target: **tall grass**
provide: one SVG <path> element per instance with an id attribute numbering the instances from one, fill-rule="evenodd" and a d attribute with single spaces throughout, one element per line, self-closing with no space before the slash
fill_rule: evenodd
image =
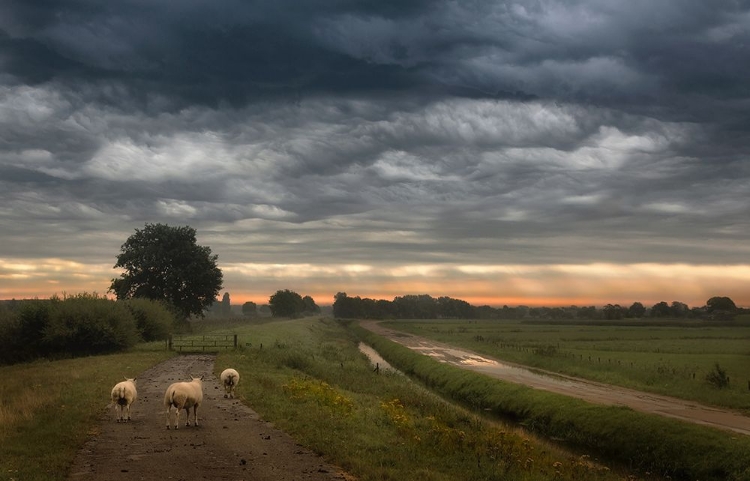
<path id="1" fill-rule="evenodd" d="M 157 351 L 143 344 L 138 351 L 118 354 L 54 361 L 41 361 L 0 367 L 0 467 L 0 480 L 47 481 L 64 480 L 75 456 L 89 434 L 95 430 L 103 410 L 108 406 L 110 390 L 115 383 L 122 380 L 123 373 L 134 376 L 172 355 L 163 349 L 163 342 Z"/>
<path id="2" fill-rule="evenodd" d="M 233 327 L 227 330 L 239 335 L 244 349 L 234 352 L 219 352 L 216 364 L 217 376 L 226 366 L 238 369 L 242 376 L 238 389 L 239 396 L 262 416 L 361 480 L 573 480 L 604 480 L 627 479 L 627 473 L 606 467 L 579 452 L 574 455 L 507 425 L 484 419 L 481 413 L 457 407 L 448 403 L 401 375 L 375 373 L 368 360 L 357 348 L 358 340 L 337 321 L 304 319 Z"/>

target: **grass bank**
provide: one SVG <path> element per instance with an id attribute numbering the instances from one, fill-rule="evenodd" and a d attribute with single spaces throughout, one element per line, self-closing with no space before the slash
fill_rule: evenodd
<path id="1" fill-rule="evenodd" d="M 132 352 L 55 361 L 39 361 L 0 367 L 0 476 L 0 480 L 37 481 L 57 481 L 66 479 L 74 457 L 89 435 L 95 433 L 103 410 L 107 408 L 112 387 L 125 375 L 134 376 L 173 355 L 165 350 L 163 341 L 139 346 Z"/>
<path id="2" fill-rule="evenodd" d="M 628 480 L 631 473 L 608 468 L 585 455 L 573 455 L 510 426 L 484 419 L 478 413 L 452 405 L 401 375 L 374 372 L 368 360 L 358 349 L 358 340 L 351 330 L 331 319 L 303 319 L 247 324 L 213 332 L 231 332 L 239 335 L 243 349 L 218 353 L 215 375 L 228 366 L 237 369 L 243 377 L 238 387 L 239 397 L 254 408 L 260 415 L 360 480 L 528 480 Z"/>
<path id="3" fill-rule="evenodd" d="M 615 460 L 642 473 L 654 473 L 674 479 L 695 480 L 750 480 L 750 438 L 647 414 L 639 413 L 626 408 L 593 405 L 563 396 L 493 379 L 436 361 L 374 334 L 354 324 L 352 330 L 375 349 L 390 363 L 435 391 L 449 398 L 500 417 L 513 419 L 540 435 L 557 439 L 607 459 Z"/>

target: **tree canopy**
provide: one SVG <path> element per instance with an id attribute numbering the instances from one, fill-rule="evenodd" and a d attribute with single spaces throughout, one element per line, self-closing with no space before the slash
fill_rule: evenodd
<path id="1" fill-rule="evenodd" d="M 242 311 L 243 315 L 248 316 L 256 316 L 257 314 L 257 304 L 253 302 L 250 301 L 246 301 L 242 306 Z"/>
<path id="2" fill-rule="evenodd" d="M 185 318 L 191 315 L 202 315 L 205 308 L 213 303 L 222 287 L 223 275 L 217 264 L 218 255 L 213 255 L 209 247 L 198 245 L 196 241 L 196 230 L 188 226 L 174 227 L 163 224 L 146 224 L 143 229 L 136 229 L 135 234 L 131 235 L 122 246 L 114 268 L 121 268 L 125 270 L 119 278 L 113 279 L 110 289 L 118 299 L 145 298 L 165 301 L 174 307 L 177 312 Z"/>
<path id="3" fill-rule="evenodd" d="M 707 301 L 706 305 L 708 312 L 725 311 L 731 312 L 737 310 L 736 306 L 733 300 L 729 297 L 715 296 L 717 297 L 712 297 Z"/>
<path id="4" fill-rule="evenodd" d="M 303 297 L 299 294 L 288 289 L 278 291 L 270 297 L 269 302 L 270 309 L 274 317 L 297 317 L 301 315 L 312 314 L 320 312 L 319 308 L 311 296 L 307 296 Z"/>

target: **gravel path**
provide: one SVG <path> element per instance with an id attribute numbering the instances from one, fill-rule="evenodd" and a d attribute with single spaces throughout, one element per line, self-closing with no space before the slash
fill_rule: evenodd
<path id="1" fill-rule="evenodd" d="M 76 457 L 69 477 L 70 481 L 105 480 L 183 480 L 187 481 L 204 480 L 303 480 L 324 481 L 352 479 L 339 469 L 324 462 L 322 458 L 296 443 L 292 438 L 260 419 L 257 413 L 236 399 L 225 399 L 219 381 L 213 374 L 214 355 L 180 355 L 137 375 L 138 398 L 131 410 L 132 422 L 116 424 L 114 408 L 110 406 L 102 416 L 101 424 Z M 199 426 L 184 427 L 185 415 L 183 410 L 179 430 L 166 430 L 165 409 L 162 404 L 166 388 L 173 382 L 189 380 L 191 375 L 205 375 L 203 383 L 204 400 L 198 411 Z"/>

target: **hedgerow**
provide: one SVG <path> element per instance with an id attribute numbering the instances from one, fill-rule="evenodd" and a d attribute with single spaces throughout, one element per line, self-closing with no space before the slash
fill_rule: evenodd
<path id="1" fill-rule="evenodd" d="M 75 295 L 19 301 L 13 304 L 12 308 L 4 307 L 0 313 L 0 364 L 9 364 L 43 358 L 58 359 L 116 352 L 126 350 L 141 341 L 164 339 L 171 331 L 175 319 L 168 309 L 155 301 L 145 300 L 114 301 L 95 294 L 84 293 Z"/>

